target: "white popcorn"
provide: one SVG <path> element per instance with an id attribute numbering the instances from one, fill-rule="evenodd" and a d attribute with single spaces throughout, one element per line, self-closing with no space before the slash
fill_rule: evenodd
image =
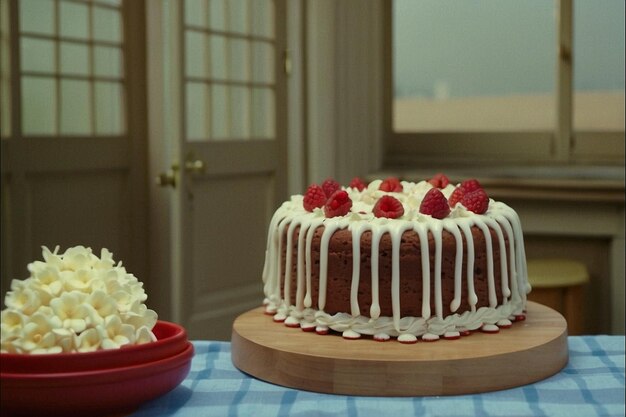
<path id="1" fill-rule="evenodd" d="M 52 253 L 47 247 L 42 247 L 43 261 L 34 261 L 27 266 L 31 276 L 23 280 L 13 280 L 5 298 L 6 309 L 2 310 L 0 328 L 1 332 L 0 351 L 11 353 L 32 353 L 87 352 L 102 349 L 113 349 L 128 345 L 146 343 L 157 340 L 152 331 L 158 316 L 144 304 L 147 298 L 143 285 L 135 276 L 127 272 L 120 262 L 115 264 L 112 253 L 103 248 L 99 257 L 92 253 L 92 249 L 81 246 L 72 247 L 60 255 L 58 245 Z"/>
<path id="2" fill-rule="evenodd" d="M 75 335 L 75 344 L 77 352 L 87 352 L 99 350 L 101 346 L 102 338 L 100 332 L 95 328 L 90 328 L 78 335 Z"/>
<path id="3" fill-rule="evenodd" d="M 50 301 L 50 305 L 57 317 L 63 321 L 63 327 L 74 330 L 76 334 L 79 334 L 87 328 L 86 320 L 88 315 L 88 311 L 82 303 L 84 299 L 84 294 L 76 291 L 61 294 L 61 296 Z"/>
<path id="4" fill-rule="evenodd" d="M 13 339 L 18 337 L 23 326 L 26 321 L 26 319 L 24 315 L 17 311 L 7 309 L 2 311 L 1 316 L 1 320 L 0 327 L 1 337 L 2 341 L 7 340 Z"/>
<path id="5" fill-rule="evenodd" d="M 149 327 L 146 326 L 142 326 L 137 330 L 136 335 L 136 343 L 139 344 L 150 343 L 148 342 L 156 341 L 156 339 L 155 335 L 151 332 Z"/>
<path id="6" fill-rule="evenodd" d="M 62 347 L 56 344 L 56 334 L 51 330 L 61 327 L 61 322 L 56 316 L 48 317 L 41 313 L 35 313 L 30 317 L 28 322 L 23 327 L 21 338 L 16 339 L 14 343 L 19 351 L 20 349 L 24 352 L 33 353 L 58 353 L 62 352 Z"/>
<path id="7" fill-rule="evenodd" d="M 45 292 L 52 297 L 57 296 L 63 291 L 63 283 L 59 276 L 60 272 L 57 267 L 45 266 L 35 269 L 33 267 L 33 277 L 34 279 L 32 285 L 40 290 Z"/>
<path id="8" fill-rule="evenodd" d="M 86 302 L 95 310 L 97 314 L 93 318 L 96 324 L 102 324 L 105 317 L 117 313 L 117 307 L 115 299 L 110 295 L 101 290 L 96 290 L 87 297 Z"/>
<path id="9" fill-rule="evenodd" d="M 106 318 L 103 325 L 97 327 L 102 337 L 102 347 L 105 349 L 112 349 L 121 347 L 125 345 L 134 344 L 135 340 L 135 328 L 131 325 L 122 323 L 120 316 L 112 315 Z"/>
<path id="10" fill-rule="evenodd" d="M 9 291 L 5 299 L 6 306 L 27 315 L 31 315 L 35 313 L 42 304 L 42 295 L 37 288 L 26 288 L 16 291 Z"/>

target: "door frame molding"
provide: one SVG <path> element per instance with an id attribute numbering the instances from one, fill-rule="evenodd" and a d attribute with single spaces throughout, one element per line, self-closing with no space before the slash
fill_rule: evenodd
<path id="1" fill-rule="evenodd" d="M 152 180 L 148 182 L 149 214 L 149 237 L 150 281 L 159 285 L 160 291 L 152 291 L 152 308 L 159 312 L 161 318 L 175 322 L 179 320 L 179 307 L 174 304 L 177 296 L 174 263 L 170 256 L 174 229 L 171 223 L 175 217 L 172 212 L 176 207 L 171 203 L 173 190 L 158 188 L 154 180 L 161 173 L 165 172 L 178 157 L 172 144 L 177 142 L 167 139 L 180 130 L 173 127 L 179 123 L 179 116 L 177 112 L 168 112 L 170 107 L 163 99 L 172 83 L 165 65 L 166 50 L 169 46 L 164 20 L 172 7 L 167 0 L 161 1 L 146 2 L 146 58 L 147 68 L 148 132 L 149 139 L 147 168 L 148 178 Z M 178 95 L 171 95 L 169 99 L 178 102 Z"/>

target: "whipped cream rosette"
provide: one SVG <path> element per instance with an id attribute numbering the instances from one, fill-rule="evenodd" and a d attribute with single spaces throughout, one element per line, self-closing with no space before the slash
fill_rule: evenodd
<path id="1" fill-rule="evenodd" d="M 1 328 L 0 351 L 4 353 L 38 353 L 86 352 L 104 349 L 113 349 L 128 345 L 147 343 L 156 340 L 152 330 L 157 321 L 157 313 L 144 304 L 147 298 L 142 283 L 122 266 L 122 262 L 115 263 L 112 253 L 103 248 L 99 258 L 91 249 L 80 246 L 73 247 L 60 254 L 58 245 L 52 253 L 46 246 L 42 248 L 44 261 L 34 261 L 27 266 L 31 276 L 23 280 L 13 280 L 5 298 L 5 308 L 1 314 Z"/>

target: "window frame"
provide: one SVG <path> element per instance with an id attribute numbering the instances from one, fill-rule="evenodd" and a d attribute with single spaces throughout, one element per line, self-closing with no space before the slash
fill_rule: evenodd
<path id="1" fill-rule="evenodd" d="M 183 136 L 187 142 L 211 143 L 228 142 L 261 141 L 273 141 L 279 136 L 279 129 L 277 116 L 280 106 L 276 102 L 279 91 L 281 54 L 282 50 L 278 33 L 274 33 L 270 36 L 249 32 L 241 33 L 229 27 L 219 29 L 212 27 L 209 22 L 205 22 L 204 26 L 186 21 L 186 1 L 180 0 L 180 25 L 182 33 L 180 42 L 182 73 L 182 102 L 183 114 L 188 115 L 187 109 L 188 103 L 188 88 L 190 84 L 202 85 L 204 89 L 203 96 L 206 109 L 211 109 L 213 90 L 217 87 L 225 88 L 227 105 L 224 110 L 225 118 L 225 134 L 221 136 L 215 135 L 215 128 L 212 122 L 212 109 L 204 129 L 204 135 L 195 137 L 190 134 L 190 127 L 187 120 L 183 120 Z M 232 72 L 230 59 L 233 51 L 230 41 L 240 41 L 250 43 L 245 47 L 252 48 L 253 44 L 264 44 L 271 47 L 273 54 L 271 62 L 272 80 L 255 80 L 253 73 L 253 53 L 251 48 L 247 53 L 248 62 L 245 69 L 248 73 L 247 79 L 237 79 L 228 74 L 224 76 L 216 76 L 208 72 L 200 75 L 189 75 L 187 56 L 189 52 L 188 36 L 191 32 L 206 37 L 207 49 L 203 51 L 204 65 L 209 66 L 211 49 L 210 42 L 210 37 L 220 37 L 225 41 L 224 50 L 226 58 L 224 62 L 226 73 Z M 266 135 L 254 135 L 255 126 L 253 104 L 255 90 L 271 90 L 274 116 L 272 120 L 272 134 Z M 234 122 L 233 109 L 233 88 L 246 88 L 248 93 L 246 97 L 247 110 L 243 116 L 248 120 L 243 125 L 250 131 L 243 135 L 233 134 L 233 128 L 238 124 Z M 252 15 L 249 9 L 246 16 L 246 28 L 250 30 L 252 26 Z M 278 18 L 278 5 L 273 4 L 273 14 L 272 21 Z M 225 6 L 227 14 L 231 12 L 231 6 L 226 1 Z M 210 11 L 204 10 L 206 17 Z"/>
<path id="2" fill-rule="evenodd" d="M 543 131 L 509 132 L 502 131 L 462 132 L 448 132 L 434 131 L 407 133 L 393 131 L 393 1 L 384 1 L 384 60 L 383 119 L 384 165 L 388 167 L 445 167 L 450 165 L 494 167 L 513 164 L 518 166 L 591 164 L 606 165 L 624 165 L 624 130 L 616 132 L 586 131 L 573 131 L 573 75 L 572 71 L 573 53 L 573 0 L 557 0 L 555 21 L 557 37 L 555 48 L 556 69 L 555 102 L 555 120 L 552 129 Z"/>
<path id="3" fill-rule="evenodd" d="M 9 20 L 8 37 L 8 74 L 2 74 L 9 79 L 10 90 L 8 94 L 11 105 L 5 110 L 10 123 L 6 136 L 2 136 L 3 141 L 19 141 L 24 139 L 42 141 L 53 139 L 90 141 L 108 143 L 114 141 L 127 142 L 137 135 L 134 131 L 136 123 L 132 120 L 131 112 L 133 103 L 140 101 L 135 90 L 142 90 L 132 84 L 143 77 L 135 65 L 142 61 L 132 62 L 132 57 L 140 55 L 142 37 L 133 33 L 133 22 L 142 11 L 135 6 L 130 6 L 121 1 L 119 5 L 110 4 L 97 0 L 81 3 L 88 8 L 88 38 L 78 38 L 60 34 L 60 8 L 62 4 L 77 3 L 73 0 L 49 0 L 53 8 L 54 34 L 45 34 L 23 30 L 20 26 L 20 0 L 4 0 L 8 9 Z M 54 100 L 53 129 L 49 132 L 25 132 L 22 85 L 24 78 L 42 79 L 54 82 Z M 85 133 L 62 132 L 61 125 L 62 90 L 60 85 L 64 81 L 80 81 L 88 83 L 89 117 L 89 132 Z M 95 89 L 98 82 L 117 83 L 121 89 L 120 115 L 120 131 L 99 133 L 97 126 Z M 21 59 L 23 39 L 42 40 L 52 43 L 54 58 L 52 70 L 35 70 L 23 69 Z M 120 15 L 120 40 L 116 42 L 93 39 L 93 9 L 118 11 Z M 62 71 L 60 49 L 63 44 L 81 45 L 88 48 L 88 74 L 75 74 Z M 95 60 L 95 47 L 118 47 L 122 58 L 121 72 L 119 76 L 96 75 Z M 143 111 L 136 109 L 139 114 Z"/>

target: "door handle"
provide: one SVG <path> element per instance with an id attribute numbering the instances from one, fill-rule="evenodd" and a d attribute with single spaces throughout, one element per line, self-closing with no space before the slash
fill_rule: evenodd
<path id="1" fill-rule="evenodd" d="M 196 160 L 187 160 L 185 163 L 185 168 L 186 172 L 193 174 L 204 174 L 206 170 L 206 166 L 203 160 L 198 159 Z"/>
<path id="2" fill-rule="evenodd" d="M 177 178 L 180 167 L 178 162 L 174 162 L 169 170 L 163 173 L 160 173 L 156 178 L 156 184 L 162 187 L 170 187 L 175 188 L 177 184 Z M 205 173 L 206 169 L 206 165 L 203 160 L 197 159 L 195 160 L 189 159 L 185 161 L 185 172 L 193 174 L 201 175 Z"/>
<path id="3" fill-rule="evenodd" d="M 174 169 L 169 169 L 168 171 L 159 174 L 156 178 L 156 184 L 161 187 L 170 187 L 175 188 L 177 183 L 176 178 L 177 174 Z"/>

